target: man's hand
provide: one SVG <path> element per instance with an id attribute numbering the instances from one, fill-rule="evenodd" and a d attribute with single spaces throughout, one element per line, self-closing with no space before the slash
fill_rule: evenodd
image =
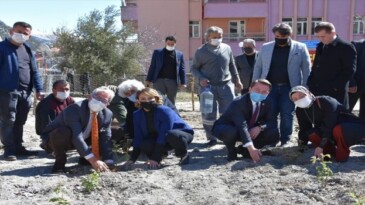
<path id="1" fill-rule="evenodd" d="M 200 86 L 205 87 L 207 86 L 209 81 L 206 79 L 201 79 L 199 83 L 200 83 Z"/>
<path id="2" fill-rule="evenodd" d="M 254 163 L 258 162 L 260 159 L 260 158 L 262 155 L 260 151 L 261 150 L 256 149 L 253 145 L 251 145 L 247 147 L 250 155 Z"/>
<path id="3" fill-rule="evenodd" d="M 147 168 L 154 169 L 161 167 L 159 166 L 161 165 L 157 162 L 153 160 L 148 160 L 145 164 L 149 167 Z"/>
<path id="4" fill-rule="evenodd" d="M 150 81 L 145 81 L 145 86 L 148 87 L 152 87 L 152 82 Z"/>
<path id="5" fill-rule="evenodd" d="M 44 98 L 44 94 L 40 93 L 41 92 L 36 92 L 36 99 L 40 101 L 41 100 Z"/>
<path id="6" fill-rule="evenodd" d="M 255 127 L 254 127 L 249 130 L 250 136 L 252 140 L 256 139 L 259 134 L 260 134 L 261 130 L 262 129 L 258 126 L 257 126 Z"/>
<path id="7" fill-rule="evenodd" d="M 236 89 L 239 91 L 241 91 L 243 87 L 243 86 L 240 80 L 237 80 L 235 84 Z"/>
<path id="8" fill-rule="evenodd" d="M 107 164 L 102 161 L 98 160 L 94 157 L 93 157 L 88 160 L 92 166 L 94 170 L 98 171 L 99 172 L 105 172 L 109 171 L 109 166 L 108 168 Z"/>
<path id="9" fill-rule="evenodd" d="M 318 158 L 320 158 L 323 153 L 323 148 L 319 147 L 318 146 L 315 150 L 314 155 Z"/>
<path id="10" fill-rule="evenodd" d="M 357 91 L 357 86 L 352 86 L 354 87 L 349 87 L 348 89 L 348 93 L 356 93 Z"/>

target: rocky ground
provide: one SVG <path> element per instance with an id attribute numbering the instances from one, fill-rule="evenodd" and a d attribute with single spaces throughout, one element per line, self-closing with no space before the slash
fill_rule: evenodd
<path id="1" fill-rule="evenodd" d="M 41 151 L 39 156 L 29 159 L 21 158 L 14 162 L 8 162 L 0 159 L 0 204 L 105 204 L 109 205 L 118 204 L 144 204 L 153 205 L 169 204 L 173 205 L 178 204 L 184 205 L 189 204 L 225 205 L 234 204 L 346 204 L 365 203 L 365 146 L 356 146 L 352 148 L 351 157 L 347 163 L 334 163 L 328 164 L 334 175 L 322 183 L 317 177 L 316 167 L 309 161 L 314 149 L 300 153 L 295 145 L 295 133 L 290 146 L 285 148 L 276 148 L 272 150 L 275 156 L 264 156 L 260 162 L 254 163 L 248 159 L 242 159 L 232 162 L 226 162 L 226 150 L 222 143 L 210 148 L 204 148 L 205 136 L 201 123 L 199 111 L 192 111 L 191 102 L 177 104 L 183 118 L 194 127 L 196 134 L 193 142 L 190 146 L 191 163 L 183 166 L 177 165 L 178 159 L 172 156 L 164 160 L 164 167 L 157 170 L 150 170 L 144 167 L 143 161 L 138 161 L 132 170 L 122 171 L 120 166 L 126 159 L 126 155 L 116 154 L 119 169 L 115 172 L 103 173 L 99 176 L 93 174 L 94 180 L 89 179 L 91 171 L 89 167 L 81 167 L 77 165 L 78 156 L 76 152 L 70 152 L 67 166 L 71 168 L 72 172 L 67 174 L 50 174 L 51 169 L 54 159 L 39 149 L 40 141 L 34 130 L 34 116 L 30 114 L 25 129 L 25 145 L 31 149 Z M 88 187 L 92 187 L 92 182 L 100 182 L 95 190 L 87 191 Z M 0 149 L 0 155 L 4 151 Z"/>

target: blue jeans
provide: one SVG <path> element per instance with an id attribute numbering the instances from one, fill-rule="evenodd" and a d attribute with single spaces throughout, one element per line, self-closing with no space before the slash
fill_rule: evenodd
<path id="1" fill-rule="evenodd" d="M 212 134 L 212 128 L 217 118 L 217 113 L 219 110 L 219 115 L 222 115 L 234 99 L 235 98 L 234 89 L 234 85 L 230 80 L 228 83 L 222 86 L 211 86 L 211 92 L 212 92 L 214 96 L 213 103 L 213 112 L 208 114 L 203 114 L 202 112 L 202 120 L 204 129 L 208 140 L 214 140 L 218 139 Z M 202 88 L 201 91 L 203 90 Z"/>
<path id="2" fill-rule="evenodd" d="M 278 117 L 280 113 L 280 128 L 279 126 L 280 134 L 280 140 L 282 144 L 287 142 L 288 141 L 289 141 L 293 131 L 293 121 L 294 117 L 295 107 L 294 103 L 290 100 L 289 95 L 290 89 L 291 89 L 290 85 L 273 85 L 270 93 L 269 96 L 272 100 L 273 110 L 273 115 Z M 276 121 L 276 126 L 277 124 L 277 119 Z"/>
<path id="3" fill-rule="evenodd" d="M 0 138 L 3 145 L 4 145 L 5 155 L 15 155 L 17 150 L 22 147 L 23 137 L 23 127 L 27 119 L 28 113 L 31 107 L 32 101 L 31 93 L 24 91 L 14 91 L 10 92 L 4 91 L 0 91 Z"/>

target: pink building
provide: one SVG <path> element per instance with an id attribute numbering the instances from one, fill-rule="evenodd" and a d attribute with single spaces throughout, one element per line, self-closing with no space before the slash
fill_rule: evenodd
<path id="1" fill-rule="evenodd" d="M 263 43 L 273 40 L 271 29 L 277 22 L 288 22 L 293 28 L 293 38 L 299 41 L 308 42 L 308 45 L 317 40 L 313 30 L 316 24 L 321 21 L 328 21 L 333 23 L 339 36 L 348 41 L 365 38 L 364 26 L 365 16 L 365 0 L 121 0 L 127 2 L 121 9 L 123 23 L 132 22 L 140 32 L 157 31 L 152 33 L 156 34 L 156 41 L 152 43 L 149 49 L 159 48 L 164 46 L 164 37 L 168 35 L 174 35 L 177 39 L 177 49 L 184 51 L 186 63 L 190 62 L 196 50 L 204 41 L 204 33 L 207 28 L 214 25 L 221 27 L 224 31 L 224 42 L 230 44 L 235 55 L 239 55 L 242 50 L 238 47 L 238 43 L 245 38 L 251 38 L 255 39 L 259 50 Z"/>

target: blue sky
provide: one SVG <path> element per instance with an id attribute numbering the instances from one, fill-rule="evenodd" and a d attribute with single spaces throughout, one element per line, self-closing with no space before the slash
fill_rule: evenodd
<path id="1" fill-rule="evenodd" d="M 70 29 L 74 29 L 78 18 L 88 14 L 91 11 L 96 9 L 103 11 L 107 6 L 112 5 L 119 9 L 121 5 L 121 0 L 1 0 L 0 5 L 0 20 L 7 24 L 8 26 L 12 26 L 15 21 L 24 21 L 30 23 L 33 28 L 33 33 L 39 32 L 51 34 L 57 27 L 65 26 Z"/>

